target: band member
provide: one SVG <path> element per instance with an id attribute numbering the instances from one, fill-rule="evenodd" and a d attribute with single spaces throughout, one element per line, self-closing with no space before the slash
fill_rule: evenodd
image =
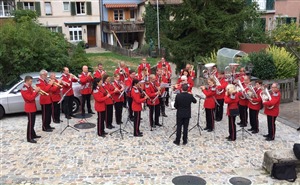
<path id="1" fill-rule="evenodd" d="M 79 76 L 81 87 L 80 92 L 82 96 L 81 99 L 81 112 L 83 119 L 85 116 L 85 103 L 87 103 L 87 105 L 88 113 L 92 114 L 96 114 L 92 111 L 91 107 L 90 98 L 91 100 L 92 88 L 93 78 L 91 72 L 88 72 L 88 68 L 87 66 L 83 66 L 82 68 L 82 72 Z"/>
<path id="2" fill-rule="evenodd" d="M 179 78 L 177 82 L 177 84 L 180 84 L 182 82 L 181 77 L 183 76 L 186 76 L 187 78 L 187 82 L 189 85 L 189 91 L 190 93 L 194 85 L 194 82 L 191 76 L 190 75 L 189 71 L 186 69 L 184 69 L 182 73 L 182 76 L 179 77 Z"/>
<path id="3" fill-rule="evenodd" d="M 114 77 L 114 82 L 113 80 L 112 84 L 117 91 L 113 94 L 113 98 L 115 103 L 114 102 L 115 111 L 116 123 L 118 124 L 122 124 L 122 111 L 123 107 L 124 97 L 122 94 L 125 89 L 124 88 L 122 84 L 121 85 L 120 76 L 117 74 L 115 74 Z"/>
<path id="4" fill-rule="evenodd" d="M 146 84 L 146 94 L 151 98 L 147 100 L 147 104 L 149 108 L 149 117 L 150 127 L 152 127 L 161 126 L 163 125 L 159 124 L 160 106 L 159 96 L 161 92 L 160 91 L 159 83 L 156 80 L 156 76 L 153 74 L 151 74 L 150 77 L 150 83 Z M 153 119 L 153 114 L 155 115 L 154 118 L 154 122 Z"/>
<path id="5" fill-rule="evenodd" d="M 132 108 L 132 99 L 131 95 L 132 83 L 135 78 L 136 73 L 134 72 L 136 71 L 130 70 L 130 74 L 128 78 L 126 79 L 125 84 L 126 88 L 125 86 L 125 93 L 127 98 L 128 106 L 128 114 L 130 115 L 128 115 L 131 121 L 134 121 L 134 118 Z"/>
<path id="6" fill-rule="evenodd" d="M 28 118 L 27 131 L 27 142 L 34 143 L 36 143 L 35 138 L 40 138 L 41 136 L 36 135 L 36 133 L 34 129 L 35 124 L 36 112 L 37 109 L 36 106 L 35 98 L 38 96 L 38 93 L 40 90 L 39 86 L 34 89 L 32 87 L 32 77 L 30 76 L 25 76 L 23 89 L 22 87 L 21 92 L 21 93 L 25 103 L 24 105 L 24 109 L 26 113 Z"/>
<path id="7" fill-rule="evenodd" d="M 193 70 L 193 66 L 190 64 L 186 64 L 186 66 L 183 70 L 182 68 L 181 71 L 180 76 L 185 75 L 183 74 L 184 70 L 187 70 L 191 79 L 193 80 L 195 77 L 195 71 Z"/>
<path id="8" fill-rule="evenodd" d="M 168 92 L 166 97 L 161 97 L 161 96 L 164 92 L 168 90 L 168 88 L 161 88 L 160 93 L 159 99 L 160 105 L 160 110 L 161 114 L 163 117 L 167 117 L 166 113 L 165 112 L 165 107 L 167 102 L 168 96 Z M 163 74 L 163 69 L 159 68 L 157 68 L 156 75 L 156 79 L 158 82 L 158 84 L 167 83 L 169 83 L 169 80 L 166 74 Z"/>
<path id="9" fill-rule="evenodd" d="M 142 98 L 142 94 L 139 89 L 139 81 L 138 79 L 134 79 L 132 83 L 131 95 L 132 97 L 132 109 L 134 112 L 134 134 L 132 134 L 136 137 L 142 137 L 144 133 L 140 132 L 140 122 L 142 106 L 142 103 L 145 102 L 146 99 L 149 98 L 146 94 L 145 97 Z"/>
<path id="10" fill-rule="evenodd" d="M 175 103 L 174 105 L 177 110 L 176 117 L 176 122 L 177 126 L 176 137 L 175 141 L 173 143 L 177 145 L 181 144 L 180 143 L 181 133 L 182 127 L 183 125 L 183 144 L 186 145 L 188 141 L 188 129 L 189 121 L 191 117 L 191 103 L 197 103 L 197 101 L 192 94 L 191 94 L 187 92 L 188 88 L 187 84 L 183 84 L 182 87 L 182 93 L 178 94 L 175 99 Z"/>
<path id="11" fill-rule="evenodd" d="M 227 109 L 228 122 L 229 132 L 229 136 L 225 138 L 229 141 L 235 141 L 236 139 L 236 129 L 235 120 L 239 110 L 238 107 L 238 103 L 239 99 L 234 85 L 233 84 L 229 84 L 226 88 L 226 90 L 224 98 L 225 103 L 228 104 Z"/>
<path id="12" fill-rule="evenodd" d="M 261 97 L 260 97 L 262 82 L 261 80 L 258 80 L 254 83 L 256 84 L 254 89 L 253 89 L 255 92 L 255 94 L 251 94 L 254 92 L 248 91 L 249 96 L 250 98 L 248 102 L 249 112 L 250 122 L 251 128 L 247 130 L 249 131 L 252 131 L 253 134 L 255 134 L 259 132 L 259 119 L 258 121 L 259 110 L 261 109 L 262 101 Z"/>
<path id="13" fill-rule="evenodd" d="M 224 71 L 222 71 L 218 73 L 218 77 L 217 77 L 220 83 L 219 86 L 216 87 L 216 93 L 215 97 L 217 102 L 216 105 L 215 115 L 216 121 L 221 121 L 223 117 L 223 112 L 224 100 L 226 85 L 227 87 L 228 83 L 225 78 Z"/>
<path id="14" fill-rule="evenodd" d="M 65 115 L 65 116 L 67 119 L 71 119 L 71 116 L 75 117 L 74 116 L 72 113 L 74 97 L 74 94 L 72 86 L 72 82 L 77 82 L 78 80 L 78 78 L 72 74 L 69 73 L 69 71 L 68 67 L 64 67 L 62 77 L 63 90 L 62 92 L 64 96 L 65 94 L 64 99 L 63 107 Z"/>
<path id="15" fill-rule="evenodd" d="M 103 67 L 102 63 L 100 63 L 98 64 L 98 68 L 94 73 L 94 78 L 102 78 L 103 75 L 107 73 L 106 72 L 103 68 Z"/>
<path id="16" fill-rule="evenodd" d="M 215 82 L 213 78 L 207 78 L 208 86 L 207 90 L 205 86 L 201 86 L 202 91 L 206 96 L 206 98 L 204 102 L 204 106 L 206 114 L 206 127 L 203 129 L 208 131 L 209 132 L 210 132 L 214 130 L 214 117 L 215 101 L 214 97 L 216 93 L 216 89 Z"/>
<path id="17" fill-rule="evenodd" d="M 107 134 L 104 130 L 104 123 L 106 110 L 106 106 L 105 102 L 111 95 L 105 91 L 105 90 L 102 86 L 103 81 L 102 80 L 101 78 L 96 78 L 93 83 L 94 83 L 93 88 L 93 96 L 95 100 L 95 109 L 97 112 L 98 117 L 97 118 L 97 132 L 98 136 L 105 137 L 106 133 Z"/>
<path id="18" fill-rule="evenodd" d="M 246 75 L 246 71 L 244 67 L 242 67 L 241 69 L 240 67 L 240 72 L 239 73 L 235 75 L 235 81 L 238 80 L 239 80 L 243 83 L 244 82 L 244 78 L 248 75 Z"/>
<path id="19" fill-rule="evenodd" d="M 147 62 L 146 58 L 143 58 L 142 61 L 138 67 L 138 75 L 142 74 L 143 70 L 144 72 L 146 68 L 147 70 L 149 75 L 150 73 L 151 75 L 151 67 L 149 63 Z"/>
<path id="20" fill-rule="evenodd" d="M 245 92 L 240 92 L 238 93 L 239 101 L 239 105 L 240 121 L 241 119 L 240 123 L 237 123 L 242 127 L 246 127 L 248 122 L 248 99 L 247 99 L 245 94 L 247 93 L 248 89 L 248 85 L 250 85 L 250 80 L 249 76 L 244 76 L 244 83 L 242 83 L 242 85 L 245 90 Z"/>
<path id="21" fill-rule="evenodd" d="M 51 89 L 53 85 L 53 81 L 51 80 L 48 82 L 47 78 L 48 74 L 48 72 L 44 69 L 40 71 L 40 76 L 37 82 L 36 86 L 40 87 L 40 89 L 49 94 L 46 94 L 40 95 L 40 102 L 42 110 L 42 130 L 46 132 L 52 132 L 53 127 L 50 126 L 51 122 L 52 108 L 52 101 L 50 96 L 49 95 L 52 90 Z"/>
<path id="22" fill-rule="evenodd" d="M 124 82 L 127 77 L 128 79 L 129 74 L 129 70 L 130 70 L 126 65 L 124 61 L 122 61 L 119 63 L 119 67 L 115 70 L 114 74 L 118 74 L 120 77 L 120 81 Z"/>
<path id="23" fill-rule="evenodd" d="M 52 101 L 52 118 L 54 123 L 59 123 L 63 121 L 61 120 L 60 119 L 60 104 L 57 103 L 61 100 L 61 87 L 63 86 L 59 84 L 61 84 L 61 80 L 57 80 L 56 78 L 56 74 L 55 73 L 51 73 L 50 75 L 50 79 L 54 82 L 54 84 L 51 90 L 50 96 Z"/>
<path id="24" fill-rule="evenodd" d="M 106 124 L 106 128 L 111 129 L 116 128 L 112 125 L 113 115 L 113 107 L 114 103 L 115 103 L 113 98 L 113 94 L 117 91 L 111 83 L 110 84 L 111 80 L 110 77 L 106 74 L 107 75 L 103 75 L 103 82 L 102 86 L 105 90 L 107 93 L 111 95 L 110 98 L 106 99 L 105 104 L 106 102 L 106 117 L 105 115 L 106 121 L 105 119 Z"/>
<path id="25" fill-rule="evenodd" d="M 215 65 L 213 67 L 212 66 L 211 75 L 215 75 L 217 78 L 219 74 L 218 70 L 217 65 Z"/>
<path id="26" fill-rule="evenodd" d="M 138 80 L 146 82 L 146 83 L 149 82 L 149 73 L 148 68 L 144 68 L 141 73 L 139 73 L 137 78 Z"/>
<path id="27" fill-rule="evenodd" d="M 273 83 L 271 87 L 271 94 L 270 92 L 271 99 L 262 99 L 264 107 L 264 112 L 267 116 L 268 126 L 268 134 L 263 136 L 266 137 L 267 142 L 275 139 L 275 135 L 276 127 L 275 123 L 276 119 L 279 114 L 279 106 L 281 98 L 280 89 L 280 87 L 278 83 Z"/>
<path id="28" fill-rule="evenodd" d="M 168 79 L 168 83 L 171 83 L 171 79 L 172 73 L 171 64 L 170 66 L 169 62 L 166 61 L 165 58 L 162 58 L 160 62 L 157 65 L 157 69 L 160 69 L 158 68 L 162 69 L 162 75 L 166 77 Z M 165 104 L 167 106 L 169 106 L 169 88 L 165 88 L 165 90 L 167 93 Z"/>

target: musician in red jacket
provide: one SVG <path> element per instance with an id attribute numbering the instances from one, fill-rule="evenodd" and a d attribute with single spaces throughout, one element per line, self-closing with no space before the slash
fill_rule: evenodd
<path id="1" fill-rule="evenodd" d="M 111 95 L 110 98 L 106 99 L 105 104 L 106 102 L 106 121 L 105 119 L 106 124 L 106 128 L 111 129 L 115 128 L 116 127 L 112 125 L 113 115 L 113 106 L 115 102 L 114 101 L 113 96 L 116 91 L 117 93 L 117 91 L 111 83 L 111 80 L 109 76 L 107 75 L 103 75 L 103 82 L 102 86 L 105 90 L 107 93 Z"/>
<path id="2" fill-rule="evenodd" d="M 218 79 L 220 83 L 216 88 L 216 93 L 215 97 L 217 102 L 216 104 L 215 117 L 216 121 L 221 121 L 223 117 L 223 112 L 224 100 L 226 85 L 227 87 L 228 83 L 225 78 L 224 73 L 224 71 L 220 71 L 218 74 Z"/>
<path id="3" fill-rule="evenodd" d="M 52 92 L 51 90 L 50 95 L 52 102 L 52 118 L 54 123 L 59 123 L 63 121 L 61 120 L 60 119 L 60 104 L 57 103 L 61 100 L 61 87 L 63 86 L 59 84 L 61 84 L 61 80 L 57 80 L 56 78 L 56 74 L 55 73 L 51 73 L 50 75 L 50 79 L 54 82 L 54 84 L 52 88 Z"/>
<path id="4" fill-rule="evenodd" d="M 205 86 L 201 86 L 202 91 L 206 96 L 206 98 L 204 102 L 204 106 L 206 114 L 206 127 L 203 129 L 208 131 L 209 132 L 210 132 L 214 130 L 214 117 L 215 101 L 214 97 L 216 93 L 216 89 L 215 82 L 213 78 L 207 78 L 208 86 L 207 90 Z"/>
<path id="5" fill-rule="evenodd" d="M 21 93 L 25 103 L 24 105 L 24 109 L 26 113 L 28 118 L 27 131 L 27 141 L 31 143 L 36 143 L 35 138 L 40 138 L 41 136 L 36 135 L 36 133 L 34 129 L 35 124 L 36 112 L 36 104 L 35 99 L 38 95 L 38 93 L 40 90 L 39 86 L 34 89 L 32 87 L 32 77 L 30 76 L 25 76 L 23 89 L 22 87 L 21 92 Z"/>
<path id="6" fill-rule="evenodd" d="M 92 114 L 96 114 L 92 111 L 91 107 L 90 98 L 91 100 L 92 88 L 93 78 L 91 72 L 88 71 L 88 66 L 83 66 L 82 68 L 82 72 L 79 76 L 80 83 L 81 85 L 80 92 L 82 96 L 81 97 L 81 110 L 82 118 L 85 118 L 85 103 L 87 103 L 87 105 L 88 113 Z"/>
<path id="7" fill-rule="evenodd" d="M 247 130 L 249 131 L 252 131 L 253 134 L 255 134 L 259 132 L 259 119 L 258 121 L 259 110 L 261 109 L 262 101 L 261 97 L 260 97 L 262 82 L 261 80 L 258 80 L 254 83 L 256 84 L 254 88 L 253 89 L 255 92 L 255 94 L 249 90 L 248 93 L 250 99 L 249 99 L 248 103 L 249 111 L 250 122 L 251 128 Z"/>
<path id="8" fill-rule="evenodd" d="M 128 102 L 128 115 L 130 120 L 133 121 L 134 121 L 134 118 L 132 108 L 132 99 L 131 95 L 132 83 L 135 78 L 136 73 L 135 72 L 134 70 L 130 70 L 129 74 L 130 74 L 128 78 L 125 81 L 125 90 L 126 100 L 124 101 Z"/>
<path id="9" fill-rule="evenodd" d="M 141 94 L 139 87 L 140 89 L 139 81 L 138 79 L 134 79 L 132 83 L 131 95 L 132 97 L 132 109 L 134 113 L 134 134 L 132 134 L 136 137 L 142 137 L 144 133 L 140 132 L 140 123 L 141 117 L 142 103 L 145 102 L 146 99 L 149 98 L 146 94 L 145 97 L 142 97 L 142 92 Z"/>
<path id="10" fill-rule="evenodd" d="M 156 75 L 152 74 L 150 76 L 150 82 L 145 85 L 146 89 L 146 93 L 150 98 L 151 99 L 147 99 L 147 104 L 149 108 L 149 121 L 151 129 L 152 131 L 152 127 L 161 126 L 163 126 L 159 123 L 160 107 L 160 103 L 159 96 L 161 92 L 160 91 L 160 86 L 156 79 Z M 154 121 L 153 118 L 153 113 L 154 115 Z"/>
<path id="11" fill-rule="evenodd" d="M 157 68 L 158 69 L 162 69 L 162 75 L 166 77 L 168 79 L 168 83 L 171 83 L 172 71 L 172 69 L 170 63 L 166 61 L 164 57 L 163 57 L 159 63 L 158 61 Z M 165 90 L 167 93 L 165 104 L 167 106 L 169 106 L 169 88 L 165 88 Z"/>
<path id="12" fill-rule="evenodd" d="M 40 71 L 40 76 L 36 84 L 36 86 L 40 87 L 40 89 L 49 94 L 44 94 L 40 96 L 40 102 L 42 110 L 42 130 L 46 132 L 52 132 L 53 127 L 50 126 L 51 122 L 52 108 L 52 101 L 50 95 L 49 95 L 52 90 L 53 82 L 52 80 L 48 81 L 47 76 L 48 76 L 48 72 L 44 69 Z"/>
<path id="13" fill-rule="evenodd" d="M 264 112 L 267 116 L 268 126 L 268 134 L 263 136 L 266 137 L 267 142 L 268 141 L 271 141 L 275 139 L 275 135 L 276 127 L 275 123 L 276 119 L 279 114 L 279 108 L 281 97 L 280 91 L 280 87 L 278 83 L 273 83 L 271 87 L 271 94 L 270 92 L 271 99 L 262 99 L 263 101 L 264 108 Z"/>
<path id="14" fill-rule="evenodd" d="M 118 68 L 116 69 L 115 70 L 114 74 L 119 74 L 120 78 L 120 81 L 124 82 L 128 77 L 129 76 L 129 72 L 130 68 L 127 67 L 124 61 L 121 61 Z"/>
<path id="15" fill-rule="evenodd" d="M 118 125 L 123 123 L 122 120 L 122 115 L 123 105 L 124 99 L 123 92 L 125 89 L 121 81 L 120 80 L 120 76 L 118 74 L 114 74 L 114 82 L 113 80 L 112 84 L 116 91 L 117 90 L 113 95 L 114 102 L 115 114 L 116 122 Z"/>
<path id="16" fill-rule="evenodd" d="M 93 88 L 93 95 L 95 102 L 95 106 L 94 104 L 95 109 L 97 112 L 97 132 L 98 136 L 105 137 L 106 133 L 107 134 L 104 130 L 104 123 L 106 110 L 106 106 L 105 101 L 110 98 L 111 95 L 108 93 L 106 91 L 102 86 L 102 79 L 100 78 L 96 78 L 93 83 L 94 83 Z"/>
<path id="17" fill-rule="evenodd" d="M 168 102 L 169 95 L 168 94 L 168 89 L 170 88 L 161 88 L 161 92 L 160 95 L 161 95 L 166 91 L 167 91 L 167 95 L 168 96 L 164 97 L 159 96 L 160 108 L 161 115 L 164 117 L 168 117 L 167 116 L 165 112 L 165 108 Z M 157 68 L 156 77 L 157 80 L 160 85 L 163 83 L 169 83 L 169 80 L 166 74 L 164 72 L 163 74 L 163 69 L 159 68 Z"/>
<path id="18" fill-rule="evenodd" d="M 106 72 L 103 68 L 103 67 L 102 63 L 100 63 L 98 64 L 98 68 L 94 73 L 94 78 L 102 78 L 103 75 L 107 73 Z"/>
<path id="19" fill-rule="evenodd" d="M 236 130 L 235 119 L 238 114 L 239 109 L 238 108 L 238 103 L 239 99 L 237 95 L 235 87 L 233 84 L 229 84 L 226 88 L 226 90 L 224 98 L 224 102 L 229 105 L 227 107 L 227 111 L 226 115 L 228 116 L 229 136 L 225 138 L 229 141 L 235 141 L 236 139 Z"/>
<path id="20" fill-rule="evenodd" d="M 62 91 L 62 92 L 64 96 L 65 94 L 63 103 L 64 101 L 63 107 L 65 115 L 65 116 L 67 119 L 71 119 L 71 116 L 75 117 L 74 116 L 72 113 L 74 97 L 74 94 L 72 86 L 72 82 L 77 82 L 78 80 L 78 78 L 72 74 L 69 73 L 69 69 L 68 67 L 64 67 L 62 77 L 63 90 Z"/>
<path id="21" fill-rule="evenodd" d="M 248 76 L 244 76 L 244 83 L 243 81 L 242 85 L 245 90 L 245 92 L 240 92 L 238 93 L 239 101 L 239 109 L 240 119 L 241 121 L 237 124 L 240 125 L 242 127 L 246 127 L 248 122 L 248 100 L 245 95 L 247 93 L 248 89 L 248 85 L 250 85 L 250 77 Z"/>
<path id="22" fill-rule="evenodd" d="M 138 69 L 138 75 L 141 75 L 144 70 L 146 69 L 147 70 L 149 75 L 151 74 L 151 67 L 149 63 L 147 62 L 146 58 L 143 58 L 141 63 L 139 64 Z"/>
<path id="23" fill-rule="evenodd" d="M 186 66 L 183 70 L 182 68 L 181 71 L 180 76 L 184 75 L 184 71 L 187 70 L 189 74 L 189 75 L 193 81 L 195 77 L 195 70 L 193 70 L 193 68 L 191 64 L 186 64 Z"/>

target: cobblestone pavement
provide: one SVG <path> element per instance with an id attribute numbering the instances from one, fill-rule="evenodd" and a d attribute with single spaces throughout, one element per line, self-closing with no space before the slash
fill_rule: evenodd
<path id="1" fill-rule="evenodd" d="M 51 124 L 57 128 L 51 133 L 41 132 L 41 114 L 37 114 L 36 127 L 37 134 L 42 136 L 36 144 L 26 143 L 26 114 L 20 114 L 8 116 L 1 120 L 1 165 L 0 184 L 122 184 L 171 184 L 174 177 L 182 175 L 194 175 L 205 179 L 208 184 L 228 184 L 231 177 L 241 176 L 249 179 L 255 184 L 275 184 L 286 183 L 286 181 L 278 181 L 271 178 L 262 168 L 263 155 L 265 151 L 279 149 L 292 149 L 293 144 L 300 141 L 299 133 L 294 129 L 279 122 L 276 123 L 277 127 L 275 141 L 269 142 L 265 141 L 262 135 L 267 133 L 266 115 L 259 114 L 260 124 L 260 133 L 250 136 L 244 133 L 244 140 L 240 131 L 237 135 L 237 141 L 231 142 L 224 140 L 228 133 L 227 116 L 221 122 L 217 122 L 215 131 L 210 133 L 201 130 L 201 136 L 197 127 L 190 132 L 188 144 L 177 146 L 173 144 L 174 136 L 168 138 L 174 130 L 176 110 L 167 109 L 168 117 L 164 119 L 164 127 L 157 128 L 153 131 L 150 131 L 148 120 L 148 111 L 143 111 L 141 129 L 144 133 L 144 137 L 137 138 L 132 136 L 133 130 L 132 126 L 129 122 L 124 128 L 130 133 L 125 133 L 123 141 L 118 133 L 105 138 L 97 137 L 95 128 L 76 131 L 69 128 L 60 135 L 61 130 L 66 126 L 66 120 L 61 124 Z M 190 121 L 190 128 L 197 123 L 197 114 L 198 104 L 193 104 L 193 116 Z M 201 126 L 204 127 L 204 115 L 202 109 L 200 115 Z M 70 119 L 70 126 L 76 124 L 80 119 Z M 96 124 L 96 115 L 87 120 Z M 123 115 L 126 122 L 126 110 Z M 300 184 L 299 178 L 296 183 Z"/>

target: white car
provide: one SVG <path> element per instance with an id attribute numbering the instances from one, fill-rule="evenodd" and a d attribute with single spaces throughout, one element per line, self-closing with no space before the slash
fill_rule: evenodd
<path id="1" fill-rule="evenodd" d="M 5 114 L 8 114 L 24 112 L 24 101 L 21 94 L 20 90 L 22 89 L 24 82 L 25 75 L 26 76 L 32 76 L 33 78 L 33 85 L 34 87 L 39 77 L 39 73 L 37 72 L 33 72 L 31 73 L 25 73 L 21 75 L 17 78 L 4 85 L 0 90 L 0 119 L 4 117 Z M 81 98 L 80 89 L 80 84 L 77 82 L 73 82 L 72 86 L 73 88 L 74 93 L 73 112 L 74 113 L 78 111 L 80 104 L 80 96 Z M 39 96 L 37 96 L 36 99 L 37 111 L 41 111 L 41 107 L 39 101 Z M 62 73 L 55 72 L 56 76 L 57 79 L 61 78 Z"/>

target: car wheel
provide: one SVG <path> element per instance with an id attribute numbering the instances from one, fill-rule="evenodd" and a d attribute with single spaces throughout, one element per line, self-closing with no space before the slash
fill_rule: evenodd
<path id="1" fill-rule="evenodd" d="M 79 109 L 80 104 L 79 100 L 75 98 L 73 102 L 73 107 L 72 112 L 73 114 L 77 112 Z"/>
<path id="2" fill-rule="evenodd" d="M 2 119 L 3 118 L 5 113 L 4 109 L 0 104 L 0 119 Z"/>

